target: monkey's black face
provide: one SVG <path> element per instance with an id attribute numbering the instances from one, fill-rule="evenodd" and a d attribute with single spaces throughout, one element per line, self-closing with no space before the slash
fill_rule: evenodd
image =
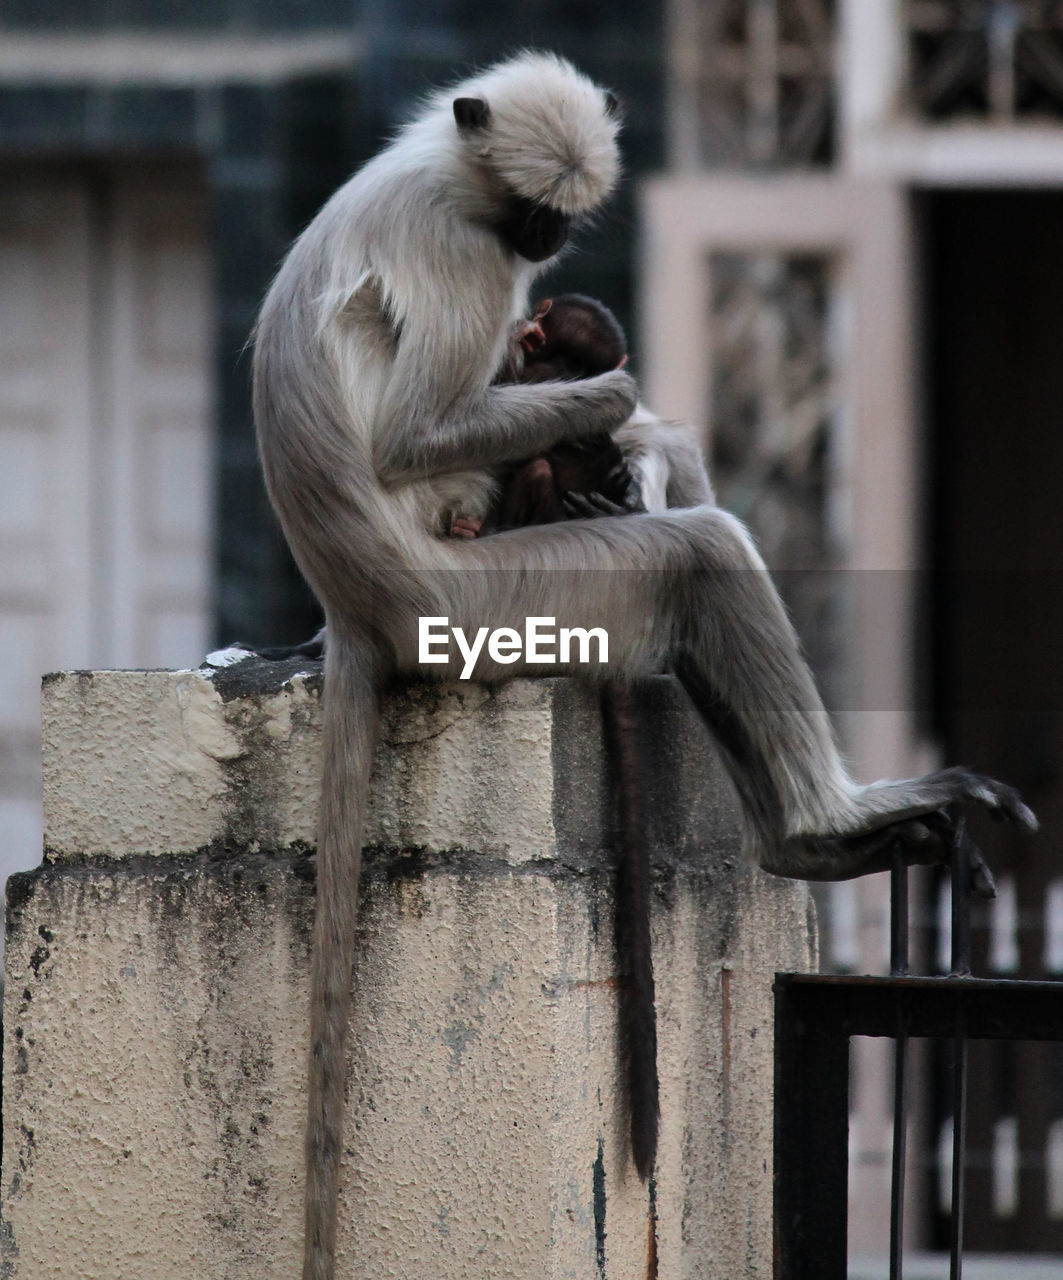
<path id="1" fill-rule="evenodd" d="M 512 194 L 507 215 L 498 225 L 498 231 L 502 239 L 515 252 L 530 262 L 540 262 L 558 253 L 567 241 L 571 220 L 569 216 L 549 207 Z"/>

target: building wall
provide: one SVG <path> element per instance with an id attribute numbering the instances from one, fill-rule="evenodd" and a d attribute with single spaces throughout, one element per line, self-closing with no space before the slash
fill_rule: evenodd
<path id="1" fill-rule="evenodd" d="M 336 186 L 377 148 L 424 89 L 522 46 L 539 44 L 568 54 L 619 92 L 627 110 L 628 183 L 600 225 L 586 236 L 586 252 L 566 261 L 543 288 L 577 286 L 608 301 L 629 326 L 633 319 L 633 193 L 638 172 L 661 162 L 664 23 L 659 5 L 545 5 L 518 11 L 472 4 L 198 3 L 165 6 L 110 1 L 85 4 L 9 4 L 0 16 L 0 161 L 34 191 L 44 226 L 59 216 L 84 219 L 83 233 L 71 223 L 39 257 L 42 272 L 72 279 L 64 314 L 81 307 L 79 329 L 49 321 L 55 364 L 47 395 L 63 394 L 76 448 L 42 449 L 43 436 L 25 437 L 46 490 L 63 489 L 62 519 L 51 518 L 48 539 L 67 560 L 90 557 L 92 572 L 35 575 L 64 606 L 52 608 L 47 641 L 21 624 L 27 602 L 18 585 L 31 566 L 15 544 L 5 545 L 0 593 L 6 672 L 0 714 L 6 768 L 0 870 L 36 863 L 41 848 L 35 689 L 41 672 L 59 667 L 192 664 L 215 642 L 281 643 L 302 639 L 319 624 L 317 609 L 287 553 L 264 492 L 252 433 L 248 341 L 261 298 L 287 246 Z M 184 291 L 161 302 L 201 351 L 200 427 L 195 448 L 171 450 L 164 468 L 169 501 L 154 505 L 143 475 L 99 443 L 124 431 L 125 457 L 136 459 L 161 438 L 124 405 L 140 395 L 130 359 L 98 349 L 106 329 L 99 298 L 118 259 L 114 227 L 131 227 L 152 184 L 176 212 L 193 202 L 189 234 L 198 235 L 196 262 L 173 279 Z M 186 546 L 186 574 L 198 579 L 200 619 L 190 630 L 182 601 L 190 584 L 169 583 L 152 536 L 140 527 L 146 504 L 164 520 L 179 511 L 181 487 L 199 514 L 195 546 Z M 2 273 L 16 270 L 9 257 L 0 268 L 6 330 L 26 332 L 25 299 Z M 157 596 L 155 639 L 135 640 L 146 581 Z M 113 529 L 107 548 L 77 524 L 75 509 L 83 509 L 82 525 Z M 18 399 L 7 368 L 0 383 L 0 430 L 4 430 L 5 390 Z M 84 206 L 81 214 L 61 215 L 69 198 Z M 23 489 L 20 475 L 8 470 L 7 486 Z M 129 271 L 143 269 L 126 254 Z"/>
<path id="2" fill-rule="evenodd" d="M 216 594 L 216 638 L 278 643 L 302 636 L 315 622 L 314 610 L 277 534 L 258 475 L 250 416 L 246 344 L 262 294 L 286 246 L 335 186 L 375 150 L 420 93 L 466 69 L 529 45 L 556 48 L 616 90 L 625 104 L 628 183 L 581 253 L 546 283 L 550 289 L 571 280 L 607 301 L 627 323 L 633 318 L 633 190 L 637 174 L 662 162 L 664 22 L 660 5 L 550 4 L 519 8 L 458 4 L 243 3 L 156 5 L 101 2 L 92 5 L 6 6 L 0 24 L 0 155 L 142 157 L 162 154 L 199 157 L 205 171 L 214 274 L 216 412 L 218 467 Z"/>
<path id="3" fill-rule="evenodd" d="M 667 1276 L 676 1280 L 767 1280 L 772 1274 L 772 975 L 815 964 L 815 935 L 807 889 L 742 863 L 735 796 L 704 728 L 670 676 L 639 690 L 655 739 L 646 789 L 662 1124 L 654 1171 L 647 1184 L 633 1171 L 618 1034 L 610 807 L 598 695 L 575 679 L 521 680 L 497 687 L 413 684 L 386 698 L 366 834 L 350 1045 L 351 1084 L 341 1162 L 338 1275 L 388 1280 Z M 65 673 L 45 686 L 48 864 L 15 880 L 9 897 L 4 1020 L 4 1168 L 0 1265 L 11 1280 L 292 1277 L 300 1254 L 309 948 L 321 742 L 320 671 L 251 660 L 218 671 Z"/>

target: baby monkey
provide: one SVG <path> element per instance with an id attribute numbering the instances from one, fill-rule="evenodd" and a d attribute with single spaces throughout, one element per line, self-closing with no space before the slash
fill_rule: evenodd
<path id="1" fill-rule="evenodd" d="M 565 519 L 645 510 L 639 485 L 618 443 L 606 432 L 571 441 L 562 441 L 544 454 L 506 468 L 499 476 L 499 492 L 487 516 L 481 521 L 462 513 L 454 516 L 449 530 L 453 536 L 470 538 L 517 527 L 553 523 Z M 603 303 L 577 293 L 541 300 L 531 318 L 518 321 L 512 327 L 506 358 L 495 380 L 499 382 L 535 383 L 586 378 L 624 367 L 628 358 L 626 337 L 618 321 Z"/>

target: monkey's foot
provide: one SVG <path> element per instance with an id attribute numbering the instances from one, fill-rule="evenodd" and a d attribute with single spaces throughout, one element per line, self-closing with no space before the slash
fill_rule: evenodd
<path id="1" fill-rule="evenodd" d="M 540 305 L 534 316 L 530 320 L 522 321 L 518 333 L 518 341 L 526 353 L 533 354 L 545 346 L 547 339 L 541 323 L 542 319 L 549 311 L 553 301 L 547 298 Z"/>
<path id="2" fill-rule="evenodd" d="M 889 869 L 898 853 L 906 865 L 948 864 L 957 848 L 965 850 L 971 870 L 970 890 L 981 896 L 994 897 L 993 879 L 983 856 L 968 834 L 961 810 L 973 801 L 995 818 L 1034 831 L 1039 823 L 1015 788 L 964 768 L 950 768 L 918 779 L 876 783 L 859 789 L 855 797 L 856 829 L 845 833 L 811 834 L 790 837 L 764 865 L 774 872 L 809 879 L 844 879 Z"/>
<path id="3" fill-rule="evenodd" d="M 983 806 L 994 820 L 1009 822 L 1033 832 L 1039 829 L 1039 823 L 1035 814 L 1024 802 L 1019 791 L 1010 785 L 961 767 L 944 770 L 932 777 L 954 785 L 961 794 L 958 798 L 975 801 Z"/>
<path id="4" fill-rule="evenodd" d="M 1037 831 L 1038 821 L 1015 788 L 963 767 L 952 767 L 916 779 L 894 782 L 878 782 L 860 788 L 856 796 L 857 828 L 864 831 L 889 825 L 901 819 L 912 818 L 972 803 L 984 808 L 994 820 L 1010 822 L 1031 831 Z"/>
<path id="5" fill-rule="evenodd" d="M 785 842 L 779 856 L 768 869 L 776 873 L 813 880 L 841 880 L 891 870 L 898 855 L 905 866 L 949 865 L 958 846 L 963 847 L 970 868 L 969 891 L 978 896 L 992 899 L 995 895 L 994 879 L 983 855 L 968 834 L 964 819 L 956 813 L 942 810 L 916 819 L 903 819 L 862 835 L 810 836 L 792 837 Z"/>
<path id="6" fill-rule="evenodd" d="M 472 539 L 478 536 L 483 526 L 483 520 L 474 517 L 464 516 L 455 516 L 452 521 L 450 530 L 451 536 Z"/>

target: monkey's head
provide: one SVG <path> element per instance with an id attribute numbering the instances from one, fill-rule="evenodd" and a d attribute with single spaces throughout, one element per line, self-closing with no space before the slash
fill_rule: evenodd
<path id="1" fill-rule="evenodd" d="M 496 66 L 459 87 L 450 104 L 461 144 L 493 185 L 497 207 L 491 220 L 504 242 L 523 258 L 538 263 L 556 254 L 566 242 L 573 219 L 596 209 L 615 187 L 619 173 L 619 114 L 615 97 L 592 82 L 564 60 L 554 55 L 527 53 Z"/>
<path id="2" fill-rule="evenodd" d="M 522 341 L 524 352 L 521 380 L 526 382 L 589 377 L 621 367 L 626 362 L 627 352 L 626 336 L 615 316 L 603 303 L 580 294 L 565 294 L 539 304 L 530 326 L 533 337 L 531 342 Z"/>

